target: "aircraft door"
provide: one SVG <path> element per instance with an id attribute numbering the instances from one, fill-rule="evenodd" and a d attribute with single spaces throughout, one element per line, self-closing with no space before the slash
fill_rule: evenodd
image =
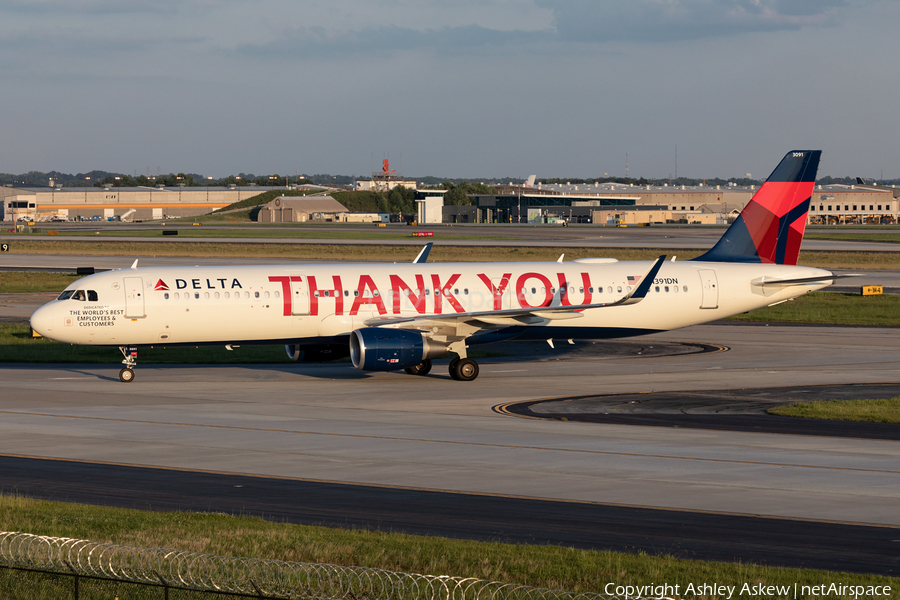
<path id="1" fill-rule="evenodd" d="M 145 314 L 143 290 L 143 282 L 141 277 L 125 277 L 123 282 L 125 289 L 125 318 L 142 318 L 146 316 Z"/>
<path id="2" fill-rule="evenodd" d="M 718 307 L 718 294 L 717 279 L 715 270 L 709 269 L 700 269 L 699 273 L 701 281 L 702 299 L 700 309 L 714 309 Z"/>
<path id="3" fill-rule="evenodd" d="M 309 288 L 305 276 L 300 277 L 291 276 L 291 314 L 294 316 L 302 316 L 310 314 L 310 305 Z"/>

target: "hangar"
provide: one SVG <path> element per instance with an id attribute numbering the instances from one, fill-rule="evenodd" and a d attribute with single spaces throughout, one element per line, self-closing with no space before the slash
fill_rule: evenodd
<path id="1" fill-rule="evenodd" d="M 119 219 L 146 220 L 201 215 L 274 189 L 285 189 L 280 187 L 246 186 L 224 188 L 215 186 L 165 187 L 21 187 L 0 186 L 0 209 L 3 221 L 9 222 L 22 218 L 44 222 L 55 218 L 67 220 L 100 220 Z"/>

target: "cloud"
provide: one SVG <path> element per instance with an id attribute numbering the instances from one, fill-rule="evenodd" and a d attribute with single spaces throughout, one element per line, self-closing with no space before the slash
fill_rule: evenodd
<path id="1" fill-rule="evenodd" d="M 74 14 L 95 16 L 144 13 L 171 13 L 176 11 L 181 3 L 163 0 L 29 0 L 9 0 L 4 2 L 3 13 L 10 13 L 44 15 Z"/>
<path id="2" fill-rule="evenodd" d="M 426 50 L 438 52 L 444 56 L 462 54 L 490 48 L 497 49 L 553 41 L 553 32 L 511 31 L 498 31 L 475 25 L 444 27 L 422 31 L 394 26 L 366 28 L 358 31 L 330 31 L 321 27 L 295 28 L 285 33 L 277 40 L 263 44 L 245 44 L 238 47 L 237 53 L 244 56 L 258 58 L 342 58 L 363 54 L 388 54 L 401 51 Z"/>
<path id="3" fill-rule="evenodd" d="M 630 0 L 626 3 L 615 0 L 535 0 L 539 6 L 550 9 L 554 15 L 556 31 L 564 40 L 584 42 L 610 42 L 615 41 L 662 42 L 713 37 L 752 32 L 790 30 L 827 24 L 835 18 L 838 9 L 849 4 L 849 0 Z"/>

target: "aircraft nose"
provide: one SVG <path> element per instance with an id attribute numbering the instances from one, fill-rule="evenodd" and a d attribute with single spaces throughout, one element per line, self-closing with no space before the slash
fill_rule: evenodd
<path id="1" fill-rule="evenodd" d="M 53 316 L 54 311 L 52 306 L 46 305 L 36 310 L 31 317 L 30 324 L 33 330 L 44 337 L 51 337 Z"/>

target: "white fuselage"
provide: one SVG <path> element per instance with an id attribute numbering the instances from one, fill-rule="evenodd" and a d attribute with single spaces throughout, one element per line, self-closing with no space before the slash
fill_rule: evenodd
<path id="1" fill-rule="evenodd" d="M 375 318 L 464 313 L 529 307 L 610 303 L 625 296 L 651 266 L 650 262 L 589 261 L 512 263 L 344 264 L 280 266 L 173 267 L 122 269 L 89 276 L 70 284 L 71 297 L 54 301 L 38 309 L 32 317 L 32 328 L 45 337 L 76 344 L 128 346 L 209 343 L 289 343 L 306 340 L 345 340 L 349 333 Z M 775 287 L 757 285 L 760 279 L 796 279 L 831 275 L 820 269 L 784 265 L 669 261 L 662 265 L 645 299 L 637 304 L 585 309 L 579 318 L 558 319 L 524 328 L 524 338 L 611 338 L 668 330 L 715 320 L 792 298 L 826 286 L 827 282 Z"/>

